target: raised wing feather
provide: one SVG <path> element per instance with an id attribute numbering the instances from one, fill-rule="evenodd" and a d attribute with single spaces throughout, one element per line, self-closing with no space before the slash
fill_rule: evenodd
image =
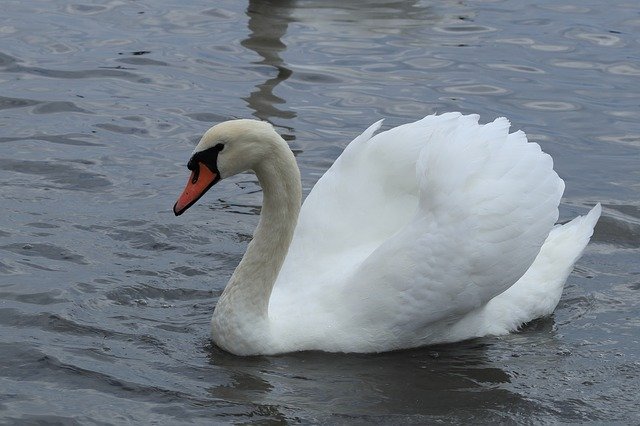
<path id="1" fill-rule="evenodd" d="M 345 333 L 375 345 L 384 340 L 392 350 L 394 341 L 405 343 L 413 338 L 427 344 L 436 321 L 452 322 L 507 289 L 521 277 L 532 263 L 558 216 L 557 207 L 564 188 L 563 182 L 552 169 L 552 160 L 520 132 L 509 134 L 509 122 L 502 118 L 486 125 L 478 125 L 478 117 L 451 113 L 427 118 L 374 135 L 380 124 L 376 123 L 355 139 L 316 185 L 304 203 L 292 244 L 273 291 L 269 313 L 276 318 L 295 305 L 314 312 L 314 322 L 326 319 L 333 324 L 332 333 L 345 328 Z"/>
<path id="2" fill-rule="evenodd" d="M 341 155 L 315 185 L 303 204 L 291 246 L 274 288 L 271 305 L 276 305 L 279 300 L 301 297 L 299 293 L 311 291 L 313 287 L 319 286 L 327 290 L 339 285 L 347 273 L 351 271 L 378 247 L 412 219 L 418 204 L 418 185 L 415 172 L 417 158 L 434 130 L 445 126 L 454 127 L 460 113 L 450 113 L 439 116 L 429 116 L 420 121 L 393 128 L 373 136 L 383 122 L 376 122 L 349 144 Z"/>
<path id="3" fill-rule="evenodd" d="M 343 290 L 343 296 L 354 308 L 366 287 L 375 291 L 367 303 L 368 309 L 357 311 L 352 320 L 362 326 L 373 323 L 387 324 L 388 329 L 399 334 L 410 334 L 429 340 L 420 331 L 433 332 L 433 322 L 452 320 L 482 305 L 514 284 L 529 268 L 558 217 L 557 207 L 565 185 L 553 170 L 551 157 L 541 151 L 537 144 L 529 143 L 522 132 L 508 134 L 509 123 L 504 117 L 483 126 L 477 124 L 477 116 L 458 117 L 458 126 L 435 130 L 421 151 L 416 166 L 417 180 L 419 188 L 419 206 L 412 220 L 396 234 L 381 245 L 356 268 Z"/>

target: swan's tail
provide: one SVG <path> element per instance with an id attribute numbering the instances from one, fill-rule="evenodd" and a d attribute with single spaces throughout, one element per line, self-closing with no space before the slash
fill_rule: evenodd
<path id="1" fill-rule="evenodd" d="M 593 233 L 594 228 L 601 214 L 601 206 L 599 202 L 587 215 L 577 217 L 565 225 L 556 225 L 550 233 L 534 262 L 528 270 L 516 283 L 503 293 L 493 298 L 487 305 L 463 318 L 455 327 L 455 333 L 469 334 L 466 338 L 489 334 L 500 335 L 517 330 L 521 325 L 534 319 L 550 315 L 556 307 L 561 297 L 564 285 L 576 262 L 581 256 Z M 485 331 L 482 333 L 474 333 L 475 329 Z"/>

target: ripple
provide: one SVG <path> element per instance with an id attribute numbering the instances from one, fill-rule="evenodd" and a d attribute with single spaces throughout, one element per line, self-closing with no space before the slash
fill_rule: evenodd
<path id="1" fill-rule="evenodd" d="M 552 24 L 553 22 L 552 20 L 544 18 L 535 18 L 531 19 L 527 19 L 519 20 L 514 21 L 514 24 L 519 25 L 529 25 L 538 27 Z"/>
<path id="2" fill-rule="evenodd" d="M 334 84 L 343 82 L 344 81 L 334 76 L 325 74 L 309 72 L 304 72 L 296 71 L 293 75 L 292 80 L 306 82 L 316 84 Z"/>
<path id="3" fill-rule="evenodd" d="M 519 37 L 516 37 L 512 38 L 502 38 L 495 41 L 508 44 L 522 45 L 526 45 L 524 46 L 536 44 L 534 40 L 530 38 Z"/>
<path id="4" fill-rule="evenodd" d="M 570 46 L 561 45 L 543 44 L 534 44 L 530 46 L 531 49 L 548 52 L 565 52 L 573 50 L 574 49 Z"/>
<path id="5" fill-rule="evenodd" d="M 29 314 L 23 313 L 16 309 L 5 308 L 0 310 L 0 323 L 17 327 L 30 327 L 55 332 L 82 335 L 113 335 L 113 333 L 103 329 L 96 327 L 78 323 L 68 318 L 63 317 L 57 314 L 44 312 L 35 314 Z"/>
<path id="6" fill-rule="evenodd" d="M 17 32 L 18 30 L 15 26 L 7 25 L 0 25 L 0 34 L 13 34 Z"/>
<path id="7" fill-rule="evenodd" d="M 400 116 L 398 117 L 413 115 L 411 116 L 422 117 L 435 112 L 432 106 L 425 103 L 405 100 L 406 101 L 400 101 L 393 103 L 388 103 L 382 110 L 385 115 L 392 116 Z"/>
<path id="8" fill-rule="evenodd" d="M 152 80 L 147 77 L 143 77 L 128 71 L 112 69 L 93 69 L 76 71 L 58 70 L 36 67 L 29 67 L 14 65 L 5 69 L 4 72 L 27 74 L 50 78 L 65 79 L 92 79 L 115 78 L 137 83 L 149 84 Z"/>
<path id="9" fill-rule="evenodd" d="M 338 97 L 342 99 L 340 105 L 347 107 L 358 107 L 371 106 L 376 105 L 378 99 L 376 96 L 368 95 L 363 93 L 359 94 L 355 94 L 351 92 L 329 92 L 330 95 Z"/>
<path id="10" fill-rule="evenodd" d="M 57 144 L 76 146 L 102 146 L 102 144 L 94 143 L 79 139 L 79 137 L 88 137 L 87 135 L 81 134 L 62 134 L 60 135 L 35 135 L 24 137 L 0 137 L 0 143 L 7 142 L 24 141 L 33 140 L 44 141 Z"/>
<path id="11" fill-rule="evenodd" d="M 237 22 L 235 21 L 239 18 L 237 13 L 228 10 L 217 8 L 212 9 L 202 10 L 203 14 L 222 19 L 223 20 Z"/>
<path id="12" fill-rule="evenodd" d="M 473 84 L 471 85 L 466 85 L 452 86 L 446 87 L 442 90 L 447 93 L 463 94 L 486 95 L 499 95 L 509 93 L 507 89 L 491 85 L 481 84 Z"/>
<path id="13" fill-rule="evenodd" d="M 475 33 L 483 33 L 496 31 L 496 28 L 491 27 L 487 26 L 473 25 L 449 25 L 451 26 L 438 27 L 434 29 L 437 31 L 447 33 L 452 33 L 457 34 L 464 33 L 462 34 Z"/>
<path id="14" fill-rule="evenodd" d="M 93 192 L 102 190 L 112 185 L 111 181 L 100 174 L 80 168 L 70 163 L 45 161 L 4 159 L 0 158 L 0 169 L 23 174 L 36 175 L 46 178 L 46 182 L 58 184 L 61 189 Z"/>
<path id="15" fill-rule="evenodd" d="M 640 134 L 628 134 L 624 135 L 615 135 L 601 136 L 597 139 L 608 142 L 612 142 L 635 147 L 640 147 Z"/>
<path id="16" fill-rule="evenodd" d="M 13 64 L 17 63 L 17 58 L 14 57 L 0 52 L 0 66 L 5 67 L 9 65 L 13 65 Z"/>
<path id="17" fill-rule="evenodd" d="M 640 67 L 636 65 L 630 64 L 618 64 L 607 67 L 606 69 L 608 73 L 619 75 L 640 76 Z"/>
<path id="18" fill-rule="evenodd" d="M 573 60 L 553 60 L 552 65 L 565 68 L 582 69 L 601 69 L 602 65 L 598 63 L 592 62 L 581 61 Z"/>
<path id="19" fill-rule="evenodd" d="M 114 229 L 107 232 L 108 236 L 117 241 L 126 241 L 135 249 L 150 251 L 168 251 L 177 250 L 179 246 L 166 242 L 160 241 L 152 234 L 146 231 L 138 231 L 123 229 Z"/>
<path id="20" fill-rule="evenodd" d="M 640 111 L 621 110 L 615 111 L 616 110 L 612 111 L 607 111 L 606 113 L 612 116 L 617 117 L 633 120 L 636 120 L 640 122 Z"/>
<path id="21" fill-rule="evenodd" d="M 138 122 L 143 122 L 145 121 L 144 117 L 138 116 L 123 116 L 125 117 L 120 117 L 124 120 Z"/>
<path id="22" fill-rule="evenodd" d="M 116 59 L 116 61 L 132 65 L 145 66 L 169 66 L 169 63 L 162 61 L 155 60 L 148 58 L 143 58 L 134 57 L 130 58 L 122 58 Z"/>
<path id="23" fill-rule="evenodd" d="M 11 275 L 16 273 L 16 269 L 8 264 L 3 262 L 4 261 L 0 261 L 0 274 L 7 275 Z"/>
<path id="24" fill-rule="evenodd" d="M 6 109 L 17 108 L 21 108 L 40 104 L 42 102 L 29 99 L 16 98 L 12 98 L 4 97 L 0 96 L 0 110 Z"/>
<path id="25" fill-rule="evenodd" d="M 527 73 L 543 74 L 547 73 L 544 70 L 530 66 L 521 65 L 515 64 L 488 64 L 488 68 L 511 71 Z"/>
<path id="26" fill-rule="evenodd" d="M 100 123 L 93 126 L 112 132 L 127 135 L 146 135 L 150 132 L 146 129 L 129 126 L 121 126 L 109 123 Z"/>
<path id="27" fill-rule="evenodd" d="M 72 52 L 75 51 L 75 48 L 69 45 L 63 43 L 55 42 L 53 43 L 48 45 L 49 50 L 54 53 L 59 54 L 67 54 Z"/>
<path id="28" fill-rule="evenodd" d="M 119 423 L 141 423 L 161 419 L 160 423 L 180 424 L 187 414 L 180 402 L 188 401 L 200 410 L 213 408 L 217 411 L 226 407 L 228 412 L 227 419 L 237 416 L 238 408 L 236 404 L 199 397 L 172 388 L 174 377 L 158 370 L 154 375 L 159 376 L 158 385 L 139 370 L 131 369 L 129 365 L 135 360 L 126 355 L 120 356 L 109 355 L 106 346 L 101 349 L 93 347 L 70 350 L 71 357 L 59 357 L 46 352 L 56 353 L 55 348 L 42 349 L 34 344 L 18 343 L 0 343 L 0 356 L 5 360 L 3 372 L 9 383 L 21 382 L 33 389 L 32 398 L 27 399 L 30 404 L 37 400 L 38 409 L 13 409 L 3 413 L 3 418 L 9 420 L 10 424 L 59 424 L 72 425 L 85 423 L 84 419 L 91 419 L 88 423 L 108 424 Z M 76 404 L 83 406 L 94 403 L 92 409 L 100 408 L 100 414 L 56 414 L 42 411 L 49 409 L 58 410 L 58 403 L 64 406 L 67 413 L 70 406 Z M 190 419 L 206 419 L 206 412 Z M 2 402 L 11 401 L 10 396 Z M 107 367 L 103 371 L 99 366 Z M 50 397 L 57 393 L 56 398 Z"/>
<path id="29" fill-rule="evenodd" d="M 3 249 L 23 256 L 47 258 L 48 259 L 58 261 L 64 261 L 84 265 L 88 264 L 84 257 L 65 248 L 51 244 L 43 243 L 15 243 L 7 245 L 0 246 Z"/>
<path id="30" fill-rule="evenodd" d="M 207 275 L 207 271 L 205 271 L 201 269 L 194 268 L 186 266 L 182 266 L 174 268 L 173 267 L 173 271 L 177 272 L 185 276 L 191 277 L 194 276 L 198 276 Z"/>
<path id="31" fill-rule="evenodd" d="M 625 213 L 618 211 L 614 209 L 601 217 L 595 229 L 593 239 L 601 243 L 606 243 L 618 247 L 640 248 L 640 221 L 636 218 L 631 217 Z"/>
<path id="32" fill-rule="evenodd" d="M 609 47 L 621 44 L 621 38 L 617 36 L 611 34 L 597 33 L 579 33 L 574 35 L 575 39 L 585 40 L 597 45 L 602 46 Z"/>
<path id="33" fill-rule="evenodd" d="M 230 117 L 226 117 L 218 114 L 203 112 L 198 113 L 191 113 L 184 115 L 194 120 L 209 123 L 216 123 L 230 119 Z"/>
<path id="34" fill-rule="evenodd" d="M 579 13 L 587 13 L 592 10 L 587 7 L 580 6 L 565 4 L 554 4 L 550 5 L 544 5 L 538 6 L 541 8 L 561 12 L 574 14 Z"/>
<path id="35" fill-rule="evenodd" d="M 450 66 L 454 64 L 454 61 L 442 59 L 431 58 L 423 57 L 409 59 L 404 61 L 404 63 L 412 67 L 423 69 L 436 69 L 445 68 Z"/>
<path id="36" fill-rule="evenodd" d="M 141 284 L 143 285 L 120 287 L 115 290 L 110 291 L 106 294 L 107 298 L 119 304 L 128 305 L 141 305 L 140 301 L 155 300 L 174 302 L 177 301 L 185 301 L 208 300 L 212 298 L 212 291 L 207 291 L 194 289 L 176 288 L 165 289 L 152 286 L 148 284 Z"/>
<path id="37" fill-rule="evenodd" d="M 72 112 L 77 112 L 82 113 L 93 114 L 93 112 L 84 109 L 79 107 L 72 102 L 66 102 L 59 101 L 55 102 L 50 102 L 44 103 L 40 105 L 33 109 L 34 114 L 47 114 L 51 113 Z"/>
<path id="38" fill-rule="evenodd" d="M 22 293 L 0 292 L 0 299 L 11 300 L 29 304 L 42 305 L 50 305 L 68 302 L 68 299 L 61 298 L 57 297 L 60 293 L 59 289 L 47 292 L 27 293 Z"/>
<path id="39" fill-rule="evenodd" d="M 70 12 L 78 12 L 82 14 L 87 14 L 87 15 L 99 13 L 107 10 L 107 7 L 98 5 L 80 4 L 72 4 L 67 7 Z"/>
<path id="40" fill-rule="evenodd" d="M 62 270 L 58 268 L 52 268 L 37 264 L 33 262 L 29 259 L 24 259 L 26 260 L 19 260 L 15 262 L 26 267 L 30 269 L 34 269 L 40 271 L 55 272 L 59 272 Z"/>
<path id="41" fill-rule="evenodd" d="M 566 111 L 577 110 L 580 108 L 576 105 L 568 102 L 556 101 L 530 101 L 522 103 L 523 106 L 527 108 L 536 110 L 557 111 Z"/>

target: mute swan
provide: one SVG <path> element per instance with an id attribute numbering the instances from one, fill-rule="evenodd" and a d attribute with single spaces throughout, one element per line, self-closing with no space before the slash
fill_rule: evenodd
<path id="1" fill-rule="evenodd" d="M 311 191 L 302 207 L 300 173 L 290 148 L 268 123 L 252 120 L 234 120 L 215 125 L 204 134 L 187 165 L 192 174 L 173 211 L 179 216 L 221 179 L 252 169 L 263 188 L 263 205 L 259 223 L 246 252 L 219 299 L 212 318 L 212 338 L 219 347 L 238 355 L 272 354 L 305 350 L 340 352 L 379 352 L 509 333 L 530 320 L 552 313 L 560 298 L 565 281 L 590 238 L 602 210 L 598 203 L 587 215 L 555 227 L 564 183 L 554 171 L 552 159 L 520 131 L 509 134 L 510 123 L 504 118 L 479 126 L 478 116 L 449 113 L 396 127 L 374 135 L 381 125 L 378 121 L 353 140 Z"/>

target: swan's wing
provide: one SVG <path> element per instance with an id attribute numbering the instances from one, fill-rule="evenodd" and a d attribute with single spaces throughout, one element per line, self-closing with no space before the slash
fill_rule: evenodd
<path id="1" fill-rule="evenodd" d="M 441 341 L 457 341 L 487 335 L 501 335 L 517 330 L 523 323 L 551 314 L 555 309 L 561 297 L 566 280 L 572 271 L 576 262 L 582 255 L 592 235 L 596 224 L 601 214 L 601 207 L 599 203 L 586 215 L 577 217 L 563 225 L 556 225 L 550 233 L 532 265 L 522 277 L 511 287 L 491 300 L 481 308 L 470 313 L 464 317 L 441 336 Z"/>
<path id="2" fill-rule="evenodd" d="M 270 303 L 270 316 L 291 318 L 285 313 L 298 310 L 298 317 L 304 317 L 305 310 L 312 310 L 314 321 L 322 321 L 321 314 L 326 311 L 327 320 L 359 328 L 357 333 L 346 332 L 346 336 L 359 336 L 379 349 L 376 342 L 407 341 L 408 337 L 427 340 L 431 323 L 448 318 L 453 322 L 467 312 L 482 305 L 517 281 L 532 263 L 558 216 L 557 207 L 565 185 L 552 168 L 552 160 L 534 143 L 529 143 L 522 132 L 508 134 L 509 123 L 504 117 L 486 125 L 477 125 L 478 117 L 450 113 L 397 127 L 373 136 L 381 122 L 373 125 L 351 143 L 316 185 L 305 201 L 289 252 L 276 282 Z"/>
<path id="3" fill-rule="evenodd" d="M 353 324 L 387 324 L 386 332 L 417 334 L 435 321 L 453 319 L 482 305 L 514 284 L 527 270 L 534 260 L 558 217 L 558 205 L 565 185 L 554 171 L 551 157 L 541 151 L 539 145 L 528 142 L 523 132 L 508 134 L 509 123 L 504 117 L 485 125 L 478 125 L 476 116 L 457 117 L 457 126 L 435 130 L 420 152 L 416 165 L 419 200 L 417 210 L 409 223 L 381 245 L 355 269 L 343 288 L 342 298 L 349 304 Z"/>
<path id="4" fill-rule="evenodd" d="M 308 262 L 326 265 L 325 257 L 361 250 L 363 246 L 378 246 L 410 221 L 418 204 L 418 185 L 415 172 L 417 158 L 433 132 L 439 129 L 454 129 L 461 113 L 449 113 L 439 116 L 429 116 L 419 121 L 402 125 L 374 135 L 381 125 L 382 120 L 375 123 L 350 143 L 328 171 L 321 177 L 305 200 L 302 207 L 289 255 L 302 255 Z"/>
<path id="5" fill-rule="evenodd" d="M 288 306 L 290 301 L 301 298 L 314 298 L 307 294 L 315 289 L 330 292 L 340 284 L 345 275 L 400 229 L 410 223 L 418 204 L 418 185 L 415 172 L 417 158 L 433 132 L 439 129 L 454 129 L 461 113 L 450 113 L 439 116 L 429 116 L 419 121 L 403 125 L 374 135 L 383 122 L 376 122 L 350 143 L 328 171 L 322 176 L 306 199 L 302 207 L 291 246 L 275 285 L 270 306 L 275 307 L 279 300 Z"/>

